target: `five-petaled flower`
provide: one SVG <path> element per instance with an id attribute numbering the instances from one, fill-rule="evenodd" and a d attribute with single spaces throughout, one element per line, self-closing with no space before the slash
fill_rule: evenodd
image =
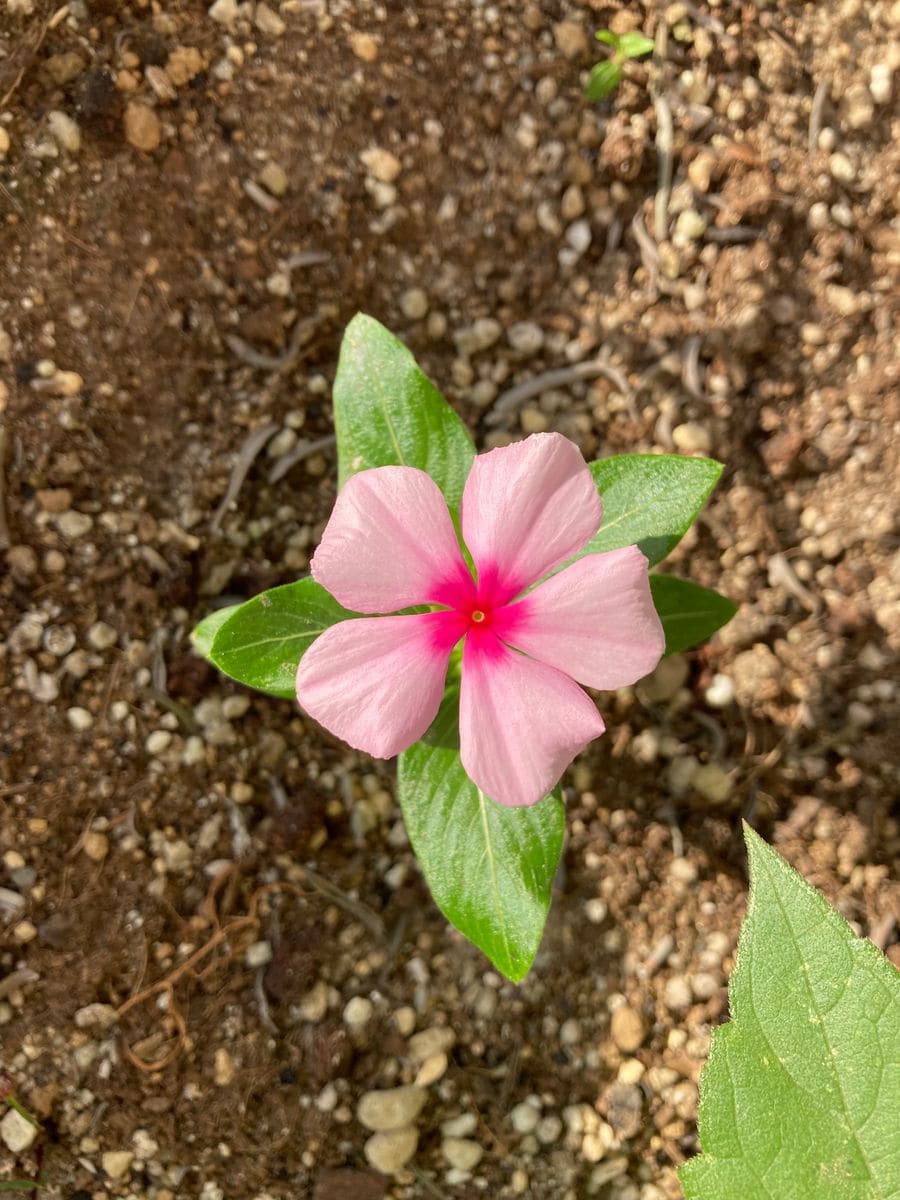
<path id="1" fill-rule="evenodd" d="M 439 710 L 452 650 L 463 641 L 460 692 L 460 756 L 468 776 L 488 796 L 506 806 L 533 805 L 552 789 L 571 760 L 606 728 L 593 702 L 578 684 L 608 691 L 635 682 L 655 668 L 664 648 L 664 634 L 651 597 L 645 556 L 634 546 L 587 555 L 557 570 L 581 551 L 600 527 L 602 511 L 595 483 L 576 446 L 559 434 L 539 434 L 477 457 L 465 484 L 461 512 L 461 536 L 475 567 L 475 577 L 466 565 L 446 502 L 434 481 L 421 470 L 397 465 L 366 470 L 350 478 L 339 495 L 311 565 L 312 576 L 346 608 L 362 614 L 398 614 L 345 620 L 324 631 L 301 659 L 297 676 L 298 703 L 319 723 L 352 746 L 376 757 L 390 758 L 423 737 Z M 424 604 L 432 610 L 412 616 L 397 611 Z"/>

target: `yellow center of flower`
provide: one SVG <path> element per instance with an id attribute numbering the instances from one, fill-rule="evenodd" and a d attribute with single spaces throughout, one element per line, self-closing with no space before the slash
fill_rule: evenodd
<path id="1" fill-rule="evenodd" d="M 473 622 L 478 623 L 482 623 L 485 619 L 485 613 L 480 610 L 474 610 L 471 614 L 471 618 Z"/>

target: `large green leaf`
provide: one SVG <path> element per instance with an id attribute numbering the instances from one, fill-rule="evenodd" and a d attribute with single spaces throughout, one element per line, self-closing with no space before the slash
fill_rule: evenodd
<path id="1" fill-rule="evenodd" d="M 464 425 L 416 363 L 410 351 L 379 322 L 360 313 L 349 324 L 343 337 L 333 394 L 333 401 L 339 465 L 339 487 L 358 470 L 388 465 L 409 465 L 427 472 L 439 486 L 452 509 L 458 509 L 464 484 L 476 451 Z"/>
<path id="2" fill-rule="evenodd" d="M 550 903 L 552 883 L 561 853 L 564 830 L 564 809 L 557 792 L 530 808 L 506 808 L 486 797 L 466 776 L 458 752 L 458 695 L 450 691 L 427 737 L 399 756 L 398 795 L 413 848 L 436 903 L 449 921 L 480 949 L 507 978 L 518 983 L 526 975 L 537 952 Z"/>
<path id="3" fill-rule="evenodd" d="M 191 641 L 194 651 L 200 656 L 210 661 L 213 642 L 220 627 L 242 606 L 238 604 L 215 610 L 197 624 L 190 636 Z"/>
<path id="4" fill-rule="evenodd" d="M 653 601 L 663 626 L 666 639 L 665 654 L 668 655 L 685 650 L 705 640 L 730 620 L 737 611 L 737 606 L 731 601 L 713 590 L 674 576 L 650 574 L 650 584 Z"/>
<path id="5" fill-rule="evenodd" d="M 721 464 L 709 459 L 672 455 L 623 455 L 597 461 L 589 465 L 603 502 L 603 520 L 599 530 L 578 556 L 637 544 L 653 565 L 667 556 L 691 525 L 714 487 L 723 469 Z"/>
<path id="6" fill-rule="evenodd" d="M 226 675 L 239 682 L 273 696 L 290 699 L 294 696 L 296 669 L 302 655 L 316 637 L 337 622 L 357 615 L 344 609 L 313 579 L 305 578 L 296 582 L 265 591 L 239 606 L 213 614 L 198 625 L 193 635 L 195 649 Z"/>
<path id="7" fill-rule="evenodd" d="M 701 1078 L 700 1138 L 703 1153 L 680 1169 L 686 1200 L 894 1200 L 900 1196 L 900 975 L 871 943 L 855 936 L 845 920 L 746 825 L 751 881 L 750 898 L 730 987 L 732 1021 L 714 1032 L 710 1058 Z"/>

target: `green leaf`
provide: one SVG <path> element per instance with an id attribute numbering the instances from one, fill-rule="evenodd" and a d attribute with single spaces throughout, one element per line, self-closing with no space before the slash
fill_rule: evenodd
<path id="1" fill-rule="evenodd" d="M 636 543 L 652 565 L 662 560 L 675 546 L 693 522 L 715 485 L 723 469 L 722 465 L 710 459 L 672 455 L 623 455 L 600 460 L 589 465 L 603 502 L 603 520 L 599 530 L 578 557 Z"/>
<path id="2" fill-rule="evenodd" d="M 201 657 L 210 660 L 213 642 L 218 631 L 227 619 L 239 609 L 242 605 L 232 605 L 214 611 L 198 623 L 192 632 L 190 638 L 194 651 Z"/>
<path id="3" fill-rule="evenodd" d="M 655 42 L 640 32 L 633 31 L 620 36 L 618 49 L 622 55 L 630 59 L 636 58 L 652 52 L 655 48 Z"/>
<path id="4" fill-rule="evenodd" d="M 704 641 L 731 619 L 738 609 L 735 604 L 715 591 L 673 576 L 650 574 L 650 584 L 653 601 L 662 623 L 666 639 L 665 654 L 668 655 L 685 650 Z"/>
<path id="5" fill-rule="evenodd" d="M 458 509 L 464 484 L 476 451 L 464 425 L 416 363 L 410 351 L 380 323 L 360 313 L 349 324 L 343 337 L 333 395 L 334 416 L 338 451 L 339 487 L 353 474 L 364 469 L 388 465 L 408 465 L 426 471 L 439 486 L 452 510 Z"/>
<path id="6" fill-rule="evenodd" d="M 603 99 L 614 91 L 622 79 L 622 70 L 612 59 L 595 64 L 591 71 L 588 82 L 585 88 L 585 94 L 587 98 L 594 101 Z"/>
<path id="7" fill-rule="evenodd" d="M 467 777 L 458 753 L 458 694 L 450 692 L 426 737 L 399 756 L 398 794 L 412 845 L 434 899 L 448 920 L 482 951 L 507 978 L 518 983 L 526 976 L 537 952 L 550 903 L 552 883 L 562 849 L 565 815 L 558 791 L 530 808 L 506 808 L 486 797 Z"/>
<path id="8" fill-rule="evenodd" d="M 714 1032 L 710 1058 L 701 1078 L 700 1138 L 703 1153 L 680 1169 L 686 1200 L 889 1200 L 900 1196 L 900 975 L 870 941 L 856 937 L 842 917 L 745 824 L 751 876 L 750 898 L 730 987 L 731 1022 Z"/>
<path id="9" fill-rule="evenodd" d="M 596 40 L 616 49 L 620 46 L 620 39 L 618 35 L 607 29 L 596 31 L 595 36 Z"/>
<path id="10" fill-rule="evenodd" d="M 357 615 L 344 609 L 312 578 L 305 579 L 265 591 L 235 609 L 226 610 L 226 617 L 219 626 L 205 657 L 227 676 L 250 687 L 276 697 L 294 698 L 297 666 L 302 655 L 316 637 L 337 622 Z M 212 618 L 207 618 L 195 631 L 195 645 L 206 641 L 207 635 L 204 627 Z"/>

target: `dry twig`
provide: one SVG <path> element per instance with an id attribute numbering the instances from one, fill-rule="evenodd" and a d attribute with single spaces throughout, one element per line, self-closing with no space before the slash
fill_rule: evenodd
<path id="1" fill-rule="evenodd" d="M 9 530 L 7 517 L 5 496 L 6 492 L 5 464 L 9 441 L 8 435 L 5 425 L 0 425 L 0 551 L 8 548 L 10 544 Z"/>
<path id="2" fill-rule="evenodd" d="M 298 320 L 293 327 L 288 344 L 280 355 L 270 355 L 256 350 L 240 337 L 229 333 L 224 335 L 224 341 L 235 355 L 248 365 L 255 368 L 272 372 L 278 372 L 294 365 L 299 358 L 301 350 L 323 318 L 325 314 L 321 312 L 309 317 Z"/>
<path id="3" fill-rule="evenodd" d="M 573 383 L 602 376 L 610 380 L 629 401 L 633 401 L 633 392 L 623 374 L 609 363 L 598 360 L 590 360 L 566 367 L 549 370 L 503 392 L 493 406 L 486 418 L 486 424 L 493 426 L 501 424 L 504 416 L 516 410 L 529 399 L 552 388 L 568 386 Z"/>
<path id="4" fill-rule="evenodd" d="M 808 135 L 808 152 L 811 157 L 815 155 L 818 149 L 818 140 L 822 127 L 823 121 L 824 107 L 829 88 L 829 80 L 823 79 L 818 84 L 814 94 L 810 112 Z"/>
<path id="5" fill-rule="evenodd" d="M 219 873 L 213 881 L 203 905 L 203 911 L 214 930 L 209 939 L 163 978 L 135 993 L 119 1006 L 117 1013 L 120 1018 L 133 1009 L 158 996 L 166 996 L 165 1014 L 174 1022 L 176 1044 L 158 1059 L 150 1062 L 138 1056 L 128 1044 L 124 1044 L 124 1053 L 131 1063 L 140 1070 L 152 1073 L 163 1069 L 172 1063 L 182 1051 L 187 1040 L 186 1022 L 176 1004 L 175 987 L 187 975 L 203 980 L 214 964 L 210 963 L 201 971 L 197 969 L 200 963 L 227 940 L 245 930 L 258 928 L 260 920 L 258 910 L 262 897 L 282 890 L 301 897 L 307 895 L 298 886 L 288 883 L 272 883 L 259 888 L 252 894 L 246 914 L 221 925 L 216 909 L 216 898 L 232 875 L 233 867 Z"/>
<path id="6" fill-rule="evenodd" d="M 276 483 L 281 479 L 296 465 L 319 451 L 330 448 L 335 445 L 336 439 L 334 434 L 312 441 L 302 441 L 289 452 L 275 462 L 268 475 L 268 482 L 272 484 Z"/>
<path id="7" fill-rule="evenodd" d="M 275 423 L 268 423 L 260 429 L 255 430 L 246 440 L 237 457 L 225 492 L 211 522 L 210 529 L 211 533 L 216 533 L 219 529 L 226 513 L 236 498 L 253 463 L 258 455 L 280 427 Z"/>

